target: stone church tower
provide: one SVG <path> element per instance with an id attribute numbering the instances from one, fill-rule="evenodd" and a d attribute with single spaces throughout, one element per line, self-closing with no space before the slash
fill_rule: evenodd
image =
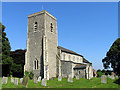
<path id="1" fill-rule="evenodd" d="M 28 16 L 28 23 L 27 40 L 27 48 L 25 62 L 24 71 L 26 71 L 33 72 L 35 77 L 42 76 L 42 78 L 47 78 L 45 79 L 49 80 L 49 78 L 56 77 L 57 71 L 56 72 L 57 68 L 56 66 L 57 60 L 56 62 L 57 48 L 58 44 L 57 39 L 57 23 L 56 18 L 46 11 L 44 9 L 43 11 L 29 15 Z"/>

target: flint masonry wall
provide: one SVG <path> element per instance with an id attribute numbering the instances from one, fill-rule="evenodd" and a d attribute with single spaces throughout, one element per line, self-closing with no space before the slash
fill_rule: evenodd
<path id="1" fill-rule="evenodd" d="M 44 18 L 45 16 L 42 12 L 41 14 L 30 16 L 28 16 L 28 37 L 27 37 L 29 42 L 27 42 L 27 59 L 29 60 L 27 60 L 29 64 L 28 63 L 29 67 L 29 71 L 33 71 L 34 75 L 37 76 L 41 76 L 39 75 L 43 76 L 43 67 L 42 69 L 43 65 L 42 67 L 43 63 L 43 44 L 42 40 L 43 42 L 44 28 Z M 39 69 L 35 70 L 34 65 L 34 61 L 37 60 L 38 60 L 38 68 Z M 36 21 L 37 23 L 37 28 L 36 32 L 34 29 L 34 25 Z"/>
<path id="2" fill-rule="evenodd" d="M 57 37 L 57 23 L 56 18 L 55 18 L 48 13 L 46 13 L 45 16 L 45 34 L 47 38 L 48 44 L 48 59 L 49 73 L 49 77 L 51 78 L 52 77 L 56 77 L 57 73 L 56 69 L 57 71 L 57 64 L 56 66 L 57 62 L 56 63 L 57 56 L 56 58 L 57 52 L 57 44 L 58 46 Z M 51 24 L 52 22 L 52 27 L 53 27 L 51 32 Z"/>
<path id="3" fill-rule="evenodd" d="M 49 78 L 54 77 L 56 77 L 56 63 L 57 47 L 57 23 L 56 18 L 44 10 L 43 11 L 29 15 L 28 18 L 28 23 L 27 40 L 27 48 L 25 64 L 25 70 L 30 71 L 32 71 L 34 74 L 34 76 L 41 76 L 46 78 L 46 74 Z M 34 65 L 35 60 L 38 60 L 38 69 L 35 69 L 35 63 Z M 34 29 L 35 23 L 36 21 L 37 23 L 37 30 Z M 44 41 L 44 37 L 46 37 L 47 42 L 42 42 Z M 51 22 L 52 24 L 52 32 L 51 29 Z M 47 48 L 43 48 L 45 47 L 47 46 Z M 45 59 L 45 56 L 46 57 L 48 58 Z M 45 46 L 42 45 L 47 45 Z M 47 51 L 47 56 L 46 54 Z M 45 61 L 46 60 L 47 60 L 47 62 Z"/>
<path id="4" fill-rule="evenodd" d="M 70 75 L 72 75 L 72 62 L 68 61 L 62 61 L 61 59 L 61 63 L 62 67 L 61 65 L 62 73 L 62 77 L 66 77 L 65 78 L 69 76 Z"/>

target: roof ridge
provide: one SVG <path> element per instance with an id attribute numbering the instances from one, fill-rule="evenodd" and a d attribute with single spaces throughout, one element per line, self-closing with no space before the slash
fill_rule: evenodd
<path id="1" fill-rule="evenodd" d="M 60 46 L 57 47 L 59 48 L 63 51 L 74 54 L 78 55 L 83 57 L 83 56 L 73 51 Z"/>

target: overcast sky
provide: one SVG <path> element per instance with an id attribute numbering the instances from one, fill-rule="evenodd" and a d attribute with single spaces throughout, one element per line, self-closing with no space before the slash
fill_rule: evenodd
<path id="1" fill-rule="evenodd" d="M 8 3 L 6 2 L 2 3 L 2 23 L 6 26 L 6 30 L 7 36 L 9 39 L 12 50 L 12 51 L 18 49 L 26 49 L 27 31 L 27 16 L 30 14 L 41 11 L 43 6 L 43 9 L 47 11 L 57 18 L 58 38 L 58 44 L 63 47 L 69 49 L 78 53 L 82 55 L 89 61 L 93 63 L 93 68 L 97 70 L 98 69 L 103 69 L 102 60 L 105 57 L 106 53 L 109 49 L 113 42 L 117 39 L 118 35 L 118 3 L 116 2 L 110 2 L 112 3 L 104 2 L 103 3 L 97 2 L 88 2 L 82 3 L 84 2 L 80 2 L 72 3 L 74 2 L 68 3 L 57 3 L 49 2 L 43 3 L 39 2 L 33 3 L 34 2 L 28 3 L 29 2 L 20 3 L 22 2 L 15 3 L 11 2 Z"/>

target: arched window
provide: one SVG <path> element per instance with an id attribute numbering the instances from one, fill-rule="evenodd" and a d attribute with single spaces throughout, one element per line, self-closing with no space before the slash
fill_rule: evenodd
<path id="1" fill-rule="evenodd" d="M 34 24 L 34 32 L 38 31 L 37 30 L 37 27 L 38 25 L 36 21 Z"/>
<path id="2" fill-rule="evenodd" d="M 35 60 L 34 63 L 34 69 L 37 70 L 38 68 L 38 60 Z"/>
<path id="3" fill-rule="evenodd" d="M 71 55 L 69 55 L 69 61 L 71 61 Z"/>
<path id="4" fill-rule="evenodd" d="M 63 54 L 63 60 L 65 60 L 65 54 Z"/>
<path id="5" fill-rule="evenodd" d="M 77 62 L 79 62 L 79 57 L 77 57 Z"/>
<path id="6" fill-rule="evenodd" d="M 75 61 L 75 56 L 73 56 L 73 61 Z"/>

